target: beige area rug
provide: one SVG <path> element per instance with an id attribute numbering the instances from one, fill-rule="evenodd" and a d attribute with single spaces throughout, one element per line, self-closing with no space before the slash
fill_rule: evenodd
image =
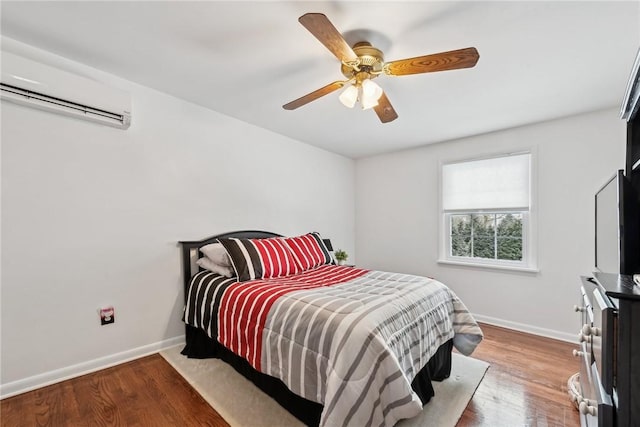
<path id="1" fill-rule="evenodd" d="M 182 346 L 177 346 L 159 352 L 232 427 L 302 427 L 302 423 L 223 361 L 216 359 L 190 359 L 180 354 Z M 489 366 L 486 362 L 453 353 L 451 377 L 441 382 L 434 382 L 435 395 L 419 415 L 413 418 L 400 421 L 395 427 L 416 427 L 423 426 L 454 427 L 464 411 L 485 374 Z"/>

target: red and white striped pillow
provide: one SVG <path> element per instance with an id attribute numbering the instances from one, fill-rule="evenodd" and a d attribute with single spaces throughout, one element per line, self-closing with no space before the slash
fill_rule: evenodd
<path id="1" fill-rule="evenodd" d="M 286 238 L 283 239 L 286 244 L 292 252 L 293 256 L 301 270 L 304 271 L 326 264 L 332 264 L 333 260 L 319 233 L 313 232 L 301 236 Z"/>
<path id="2" fill-rule="evenodd" d="M 300 268 L 294 259 L 291 252 L 281 238 L 253 239 L 224 238 L 219 240 L 226 250 L 228 254 L 239 281 L 243 281 L 284 276 L 300 272 Z"/>

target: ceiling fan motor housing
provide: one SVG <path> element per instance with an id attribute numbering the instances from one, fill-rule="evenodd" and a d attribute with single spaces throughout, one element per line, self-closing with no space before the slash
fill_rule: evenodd
<path id="1" fill-rule="evenodd" d="M 369 42 L 358 42 L 352 47 L 359 60 L 353 65 L 349 63 L 343 63 L 341 67 L 342 73 L 349 79 L 356 78 L 357 75 L 363 75 L 360 73 L 366 73 L 369 78 L 375 78 L 383 71 L 384 59 L 382 51 L 374 47 Z"/>

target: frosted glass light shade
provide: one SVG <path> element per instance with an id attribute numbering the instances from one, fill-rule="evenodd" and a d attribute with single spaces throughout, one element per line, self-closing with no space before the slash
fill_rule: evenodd
<path id="1" fill-rule="evenodd" d="M 379 85 L 369 79 L 365 79 L 362 83 L 362 96 L 361 101 L 363 109 L 368 109 L 374 107 L 378 105 L 378 100 L 381 96 L 383 92 Z"/>
<path id="2" fill-rule="evenodd" d="M 378 105 L 378 100 L 372 97 L 365 97 L 363 94 L 361 101 L 362 109 L 364 110 L 372 108 Z"/>
<path id="3" fill-rule="evenodd" d="M 442 166 L 442 189 L 443 207 L 445 211 L 457 210 L 502 209 L 528 208 L 530 204 L 530 153 L 447 164 Z"/>
<path id="4" fill-rule="evenodd" d="M 354 85 L 350 85 L 340 94 L 339 99 L 343 105 L 349 108 L 353 108 L 358 98 L 358 90 Z"/>
<path id="5" fill-rule="evenodd" d="M 373 81 L 369 79 L 365 79 L 362 83 L 363 97 L 371 97 L 377 100 L 381 97 L 382 93 L 382 88 Z"/>

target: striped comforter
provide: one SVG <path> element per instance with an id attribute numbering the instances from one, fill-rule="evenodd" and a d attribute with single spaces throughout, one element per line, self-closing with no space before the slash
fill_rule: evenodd
<path id="1" fill-rule="evenodd" d="M 341 266 L 325 265 L 318 268 L 290 276 L 239 283 L 207 271 L 194 275 L 188 293 L 184 319 L 188 324 L 202 329 L 232 351 L 248 360 L 255 369 L 280 379 L 296 394 L 324 405 L 320 424 L 327 426 L 365 425 L 370 426 L 394 425 L 400 419 L 413 417 L 422 410 L 421 401 L 411 388 L 411 381 L 441 345 L 453 337 L 455 347 L 464 354 L 470 354 L 482 338 L 482 332 L 464 305 L 451 290 L 436 280 L 418 276 L 366 270 Z"/>

